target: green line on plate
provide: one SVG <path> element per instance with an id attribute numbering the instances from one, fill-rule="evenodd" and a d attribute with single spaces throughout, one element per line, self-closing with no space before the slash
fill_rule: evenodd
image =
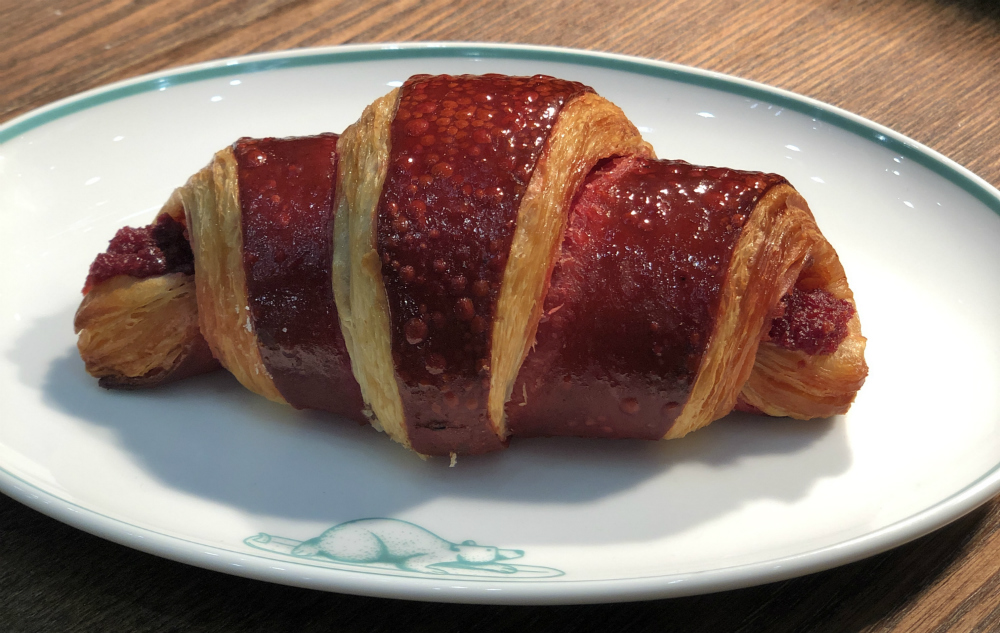
<path id="1" fill-rule="evenodd" d="M 1000 216 L 1000 192 L 983 185 L 935 156 L 911 144 L 883 134 L 869 125 L 798 97 L 784 94 L 759 86 L 745 84 L 724 76 L 703 74 L 690 70 L 662 66 L 644 61 L 598 55 L 573 50 L 464 46 L 425 46 L 324 52 L 269 59 L 255 59 L 181 72 L 102 91 L 85 97 L 74 99 L 11 125 L 0 126 L 0 145 L 31 130 L 63 117 L 112 101 L 167 87 L 229 76 L 292 68 L 358 62 L 422 58 L 478 58 L 527 60 L 595 67 L 673 81 L 759 100 L 812 117 L 886 148 L 925 167 L 965 191 Z"/>

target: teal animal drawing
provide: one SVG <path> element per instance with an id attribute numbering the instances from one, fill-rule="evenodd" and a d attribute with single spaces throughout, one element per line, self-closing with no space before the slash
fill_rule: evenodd
<path id="1" fill-rule="evenodd" d="M 291 553 L 296 556 L 324 555 L 339 561 L 355 563 L 392 563 L 401 569 L 432 574 L 444 574 L 448 572 L 437 566 L 473 566 L 501 573 L 515 573 L 517 568 L 496 561 L 518 558 L 524 555 L 522 550 L 499 549 L 491 546 L 481 546 L 470 540 L 456 545 L 412 523 L 389 519 L 361 519 L 340 524 L 297 546 Z"/>
<path id="2" fill-rule="evenodd" d="M 366 518 L 341 523 L 308 540 L 300 541 L 263 533 L 246 539 L 245 543 L 250 546 L 299 558 L 380 569 L 395 569 L 416 574 L 500 577 L 525 576 L 536 578 L 562 575 L 561 571 L 549 568 L 511 564 L 507 562 L 524 556 L 523 550 L 480 545 L 470 539 L 460 543 L 449 541 L 413 523 L 390 518 Z"/>

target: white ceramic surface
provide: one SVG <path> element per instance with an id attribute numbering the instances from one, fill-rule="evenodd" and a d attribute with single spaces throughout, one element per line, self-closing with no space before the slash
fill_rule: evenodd
<path id="1" fill-rule="evenodd" d="M 1000 492 L 1000 282 L 1000 195 L 980 179 L 910 140 L 832 107 L 747 82 L 645 60 L 564 50 L 484 45 L 404 45 L 320 49 L 225 60 L 119 83 L 32 112 L 0 128 L 0 392 L 0 488 L 9 495 L 56 518 L 120 543 L 200 566 L 277 582 L 352 593 L 447 601 L 514 603 L 592 602 L 682 595 L 749 585 L 823 569 L 887 549 L 944 524 Z M 621 106 L 663 157 L 784 174 L 805 196 L 846 266 L 868 341 L 869 378 L 849 416 L 809 423 L 734 415 L 683 440 L 663 443 L 559 439 L 514 441 L 507 452 L 457 462 L 422 461 L 369 428 L 273 404 L 251 394 L 223 373 L 148 392 L 110 392 L 99 389 L 77 356 L 71 322 L 88 265 L 121 225 L 145 225 L 173 189 L 238 136 L 280 136 L 343 130 L 373 100 L 413 73 L 544 73 L 585 82 Z M 403 532 L 417 524 L 453 544 L 468 540 L 524 552 L 501 571 L 448 565 L 415 571 L 388 564 L 352 565 L 319 556 L 292 556 L 294 546 L 341 522 L 381 516 Z"/>

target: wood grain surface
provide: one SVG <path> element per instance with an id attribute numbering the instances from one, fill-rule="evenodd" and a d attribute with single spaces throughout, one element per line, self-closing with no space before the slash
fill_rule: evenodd
<path id="1" fill-rule="evenodd" d="M 349 2 L 160 0 L 51 0 L 24 2 L 6 0 L 0 3 L 0 122 L 73 93 L 148 72 L 225 56 L 333 44 L 415 40 L 499 41 L 564 46 L 629 54 L 692 65 L 767 83 L 834 104 L 908 135 L 971 169 L 996 187 L 1000 180 L 1000 5 L 988 0 L 815 0 L 586 2 L 582 0 Z M 1000 502 L 996 500 L 931 535 L 873 558 L 799 579 L 713 595 L 629 604 L 564 607 L 491 607 L 415 603 L 321 593 L 231 577 L 156 558 L 109 543 L 61 524 L 0 496 L 0 631 L 398 631 L 652 630 L 661 631 L 1000 631 Z"/>

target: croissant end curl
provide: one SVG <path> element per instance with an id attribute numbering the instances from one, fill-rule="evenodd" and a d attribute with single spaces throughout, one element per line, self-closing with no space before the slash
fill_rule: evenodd
<path id="1" fill-rule="evenodd" d="M 822 235 L 804 199 L 782 176 L 658 160 L 620 109 L 579 83 L 542 76 L 419 76 L 371 104 L 345 133 L 286 139 L 240 139 L 178 189 L 149 227 L 121 230 L 92 265 L 75 324 L 86 369 L 108 388 L 144 388 L 214 369 L 221 364 L 249 389 L 272 400 L 366 421 L 421 455 L 477 454 L 504 448 L 511 436 L 573 436 L 659 439 L 680 437 L 736 410 L 805 419 L 846 413 L 866 376 L 865 344 L 851 291 L 835 251 Z"/>

